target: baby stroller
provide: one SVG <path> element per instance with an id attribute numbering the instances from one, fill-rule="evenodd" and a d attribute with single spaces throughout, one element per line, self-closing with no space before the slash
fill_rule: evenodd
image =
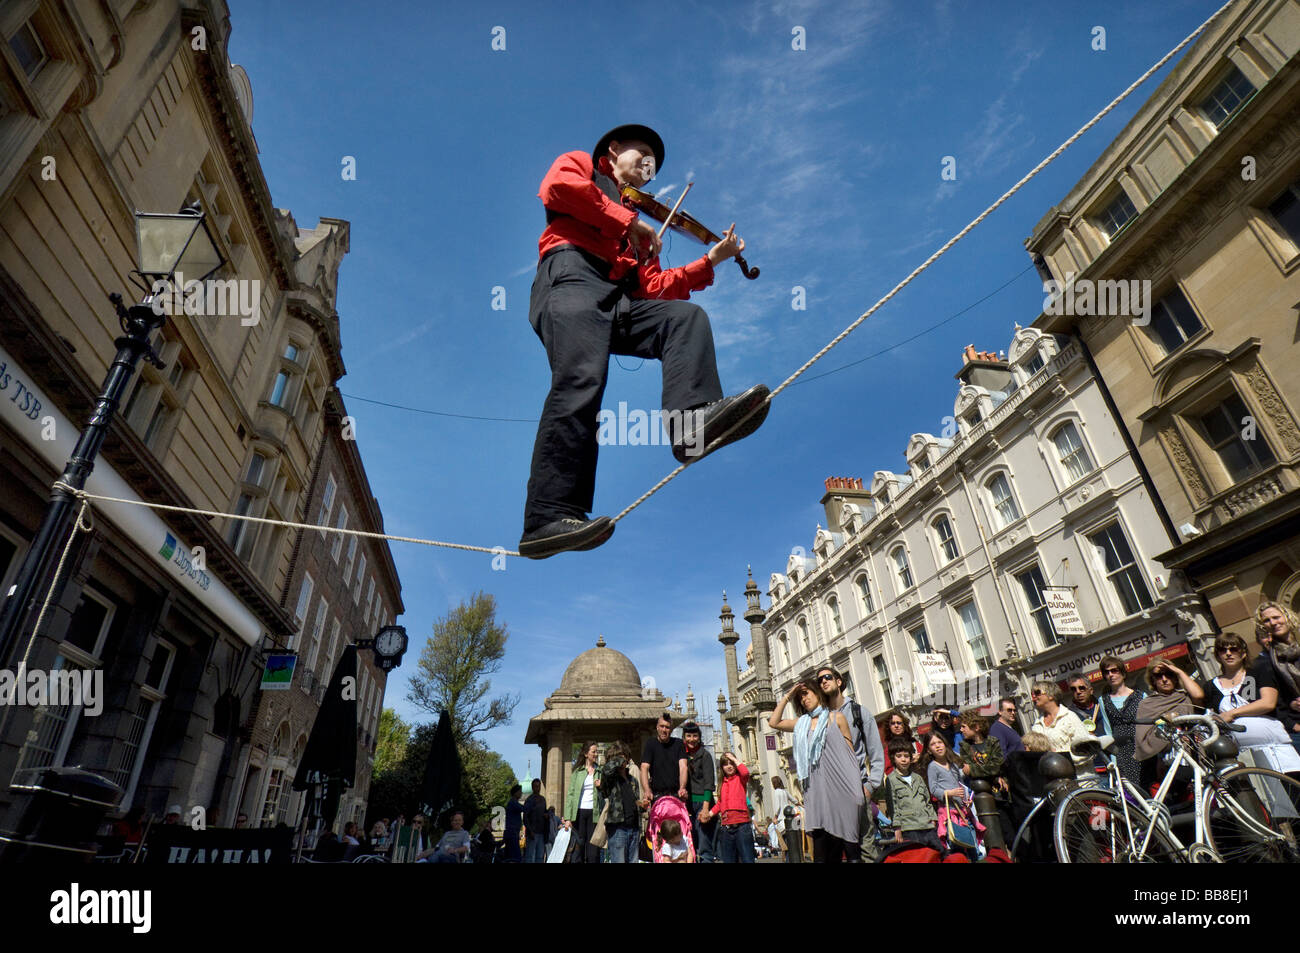
<path id="1" fill-rule="evenodd" d="M 647 836 L 652 847 L 654 863 L 668 862 L 661 856 L 661 846 L 658 841 L 659 826 L 667 819 L 672 819 L 678 822 L 691 855 L 695 854 L 692 838 L 692 827 L 690 814 L 682 802 L 674 795 L 661 795 L 652 804 L 647 825 Z"/>

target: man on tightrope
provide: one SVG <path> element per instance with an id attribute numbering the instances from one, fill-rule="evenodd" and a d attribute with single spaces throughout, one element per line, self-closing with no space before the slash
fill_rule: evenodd
<path id="1" fill-rule="evenodd" d="M 602 135 L 591 155 L 576 150 L 557 157 L 542 182 L 539 195 L 546 209 L 547 225 L 539 241 L 540 260 L 531 295 L 529 320 L 546 349 L 553 377 L 535 440 L 519 553 L 538 560 L 564 551 L 593 549 L 609 539 L 616 525 L 609 517 L 586 518 L 593 506 L 597 451 L 597 419 L 606 383 L 610 354 L 658 359 L 662 364 L 662 401 L 674 457 L 683 465 L 701 459 L 709 444 L 722 437 L 716 449 L 756 431 L 768 412 L 768 389 L 761 384 L 724 399 L 717 371 L 711 327 L 706 312 L 684 299 L 713 283 L 715 265 L 737 255 L 745 247 L 732 225 L 706 255 L 682 267 L 662 270 L 658 260 L 661 244 L 655 230 L 621 201 L 623 186 L 643 187 L 663 167 L 664 149 L 661 137 L 645 125 L 622 125 Z"/>

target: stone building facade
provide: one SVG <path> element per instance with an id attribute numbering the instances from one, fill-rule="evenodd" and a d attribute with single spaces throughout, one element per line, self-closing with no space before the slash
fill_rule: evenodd
<path id="1" fill-rule="evenodd" d="M 1059 204 L 1050 209 L 1025 243 L 1045 279 L 1058 283 L 1057 301 L 1047 300 L 1035 327 L 1079 335 L 1158 495 L 1161 520 L 1172 538 L 1158 558 L 1204 594 L 1219 626 L 1254 642 L 1253 612 L 1262 597 L 1300 605 L 1300 366 L 1295 359 L 1300 276 L 1300 17 L 1294 0 L 1234 4 L 1195 44 Z M 1149 283 L 1149 308 L 1062 308 L 1085 289 Z"/>
<path id="2" fill-rule="evenodd" d="M 387 542 L 356 537 L 297 530 L 283 605 L 291 607 L 299 631 L 285 648 L 299 655 L 297 667 L 289 690 L 264 692 L 249 725 L 251 740 L 241 788 L 240 809 L 249 816 L 250 827 L 285 823 L 297 827 L 302 818 L 306 792 L 291 792 L 291 785 L 319 709 L 345 644 L 374 635 L 404 612 L 399 578 Z M 383 517 L 369 485 L 341 394 L 332 387 L 325 397 L 325 439 L 314 463 L 307 503 L 309 523 L 383 534 Z M 373 652 L 358 652 L 356 785 L 341 798 L 336 826 L 364 819 L 387 675 L 374 662 Z"/>
<path id="3" fill-rule="evenodd" d="M 197 201 L 227 264 L 213 278 L 234 281 L 249 309 L 169 317 L 153 343 L 166 366 L 142 368 L 118 411 L 87 487 L 93 493 L 295 521 L 306 519 L 310 479 L 324 436 L 326 391 L 343 372 L 335 301 L 338 262 L 347 248 L 347 222 L 325 219 L 317 229 L 303 229 L 272 203 L 251 128 L 252 98 L 246 75 L 226 57 L 230 13 L 222 0 L 66 4 L 50 0 L 19 0 L 0 9 L 0 314 L 0 380 L 15 401 L 0 401 L 0 590 L 7 590 L 112 359 L 120 330 L 107 294 L 140 300 L 128 277 L 136 265 L 133 210 L 169 212 Z M 123 810 L 136 804 L 159 816 L 170 803 L 207 808 L 210 823 L 228 823 L 237 805 L 264 652 L 293 641 L 299 626 L 286 597 L 295 540 L 286 528 L 103 503 L 68 555 L 67 584 L 32 645 L 29 666 L 104 672 L 104 712 L 94 717 L 73 706 L 6 707 L 0 732 L 0 778 L 10 779 L 18 768 L 77 763 L 98 770 L 124 788 Z M 8 784 L 0 786 L 0 813 L 9 805 Z"/>
<path id="4" fill-rule="evenodd" d="M 914 434 L 905 452 L 907 472 L 877 471 L 868 487 L 860 479 L 828 478 L 822 500 L 827 522 L 814 536 L 811 556 L 796 546 L 783 573 L 772 573 L 766 618 L 755 612 L 767 643 L 771 697 L 778 698 L 827 660 L 846 676 L 846 692 L 879 717 L 900 710 L 915 724 L 928 722 L 934 704 L 990 710 L 1002 694 L 1014 697 L 1030 723 L 1029 682 L 1039 678 L 1061 680 L 1077 670 L 1093 675 L 1102 653 L 1128 659 L 1134 679 L 1153 655 L 1170 658 L 1193 672 L 1206 668 L 1212 626 L 1199 596 L 1184 587 L 1156 558 L 1169 544 L 1145 483 L 1076 340 L 1018 328 L 1005 357 L 967 347 L 952 415 L 945 419 L 944 436 Z M 1055 585 L 1076 605 L 1084 635 L 1059 636 L 1043 593 Z M 778 754 L 789 755 L 789 734 L 775 739 Z M 758 671 L 750 685 L 762 685 L 766 673 Z M 770 732 L 760 723 L 754 736 Z"/>

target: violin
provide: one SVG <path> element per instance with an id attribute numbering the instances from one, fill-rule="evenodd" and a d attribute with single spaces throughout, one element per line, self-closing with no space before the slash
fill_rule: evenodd
<path id="1" fill-rule="evenodd" d="M 678 208 L 685 196 L 685 190 L 675 206 L 671 208 L 659 202 L 652 196 L 630 185 L 622 187 L 621 194 L 626 203 L 677 232 L 707 244 L 717 244 L 722 238 L 710 230 L 701 223 Z M 733 257 L 746 278 L 752 280 L 759 276 L 760 270 L 749 266 L 743 256 L 738 253 Z"/>

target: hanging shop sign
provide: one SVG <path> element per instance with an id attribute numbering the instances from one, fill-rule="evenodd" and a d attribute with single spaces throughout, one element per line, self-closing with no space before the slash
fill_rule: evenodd
<path id="1" fill-rule="evenodd" d="M 1060 636 L 1081 636 L 1087 633 L 1078 611 L 1074 589 L 1067 586 L 1044 586 L 1041 591 L 1055 632 Z"/>
<path id="2" fill-rule="evenodd" d="M 268 655 L 267 657 L 260 685 L 262 691 L 275 690 L 288 690 L 291 686 L 298 656 L 293 654 L 283 655 Z"/>

